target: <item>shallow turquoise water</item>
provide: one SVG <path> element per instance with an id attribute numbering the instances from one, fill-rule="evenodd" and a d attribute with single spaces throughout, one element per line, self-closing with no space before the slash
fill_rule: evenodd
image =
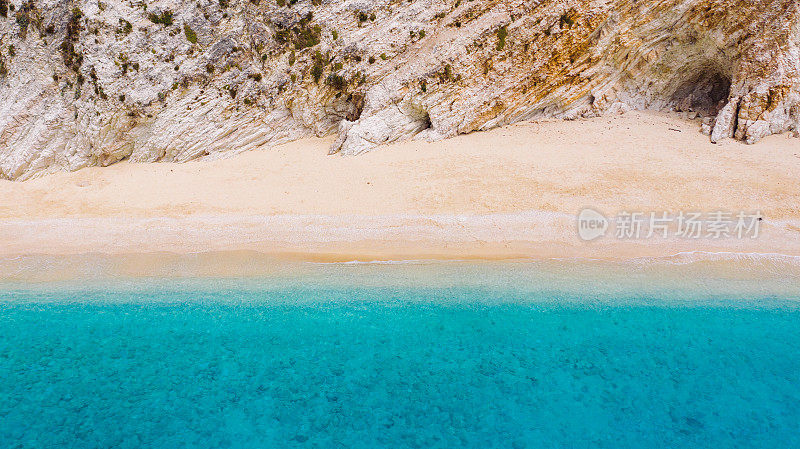
<path id="1" fill-rule="evenodd" d="M 235 284 L 222 287 L 68 289 L 0 291 L 0 447 L 108 448 L 113 447 L 201 448 L 340 447 L 588 448 L 703 447 L 800 448 L 800 308 L 794 298 L 770 297 L 727 298 L 643 296 L 598 299 L 514 288 L 443 287 L 251 286 L 239 288 Z"/>

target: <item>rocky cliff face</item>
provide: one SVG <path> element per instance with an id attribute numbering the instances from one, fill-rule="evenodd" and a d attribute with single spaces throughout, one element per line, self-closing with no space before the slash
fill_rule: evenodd
<path id="1" fill-rule="evenodd" d="M 331 152 L 358 154 L 385 142 L 411 138 L 437 139 L 542 116 L 574 118 L 641 108 L 672 108 L 701 114 L 712 140 L 734 138 L 752 142 L 768 134 L 796 130 L 800 119 L 800 6 L 796 0 L 281 0 L 25 0 L 0 0 L 0 178 L 23 179 L 50 170 L 109 164 L 128 158 L 134 161 L 183 161 L 289 141 L 305 136 L 339 134 Z"/>

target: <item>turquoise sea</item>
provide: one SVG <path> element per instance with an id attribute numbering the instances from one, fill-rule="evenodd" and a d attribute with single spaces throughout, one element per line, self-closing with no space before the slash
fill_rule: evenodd
<path id="1" fill-rule="evenodd" d="M 681 275 L 680 270 L 624 268 L 610 274 L 567 266 L 543 267 L 532 264 L 417 264 L 399 265 L 319 265 L 298 274 L 259 279 L 142 279 L 82 282 L 0 284 L 0 448 L 624 448 L 800 448 L 800 305 L 796 278 L 774 273 L 768 276 Z"/>

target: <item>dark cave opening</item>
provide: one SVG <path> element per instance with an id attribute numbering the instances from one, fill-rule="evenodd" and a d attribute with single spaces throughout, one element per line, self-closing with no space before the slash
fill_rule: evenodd
<path id="1" fill-rule="evenodd" d="M 730 77 L 713 70 L 709 71 L 704 71 L 690 78 L 679 86 L 672 96 L 671 101 L 677 111 L 691 111 L 696 112 L 704 116 L 716 116 L 719 111 L 726 103 L 730 92 L 731 82 Z"/>
<path id="2" fill-rule="evenodd" d="M 432 123 L 430 117 L 430 115 L 426 112 L 423 118 L 421 130 L 424 130 L 432 128 Z"/>
<path id="3" fill-rule="evenodd" d="M 348 95 L 347 102 L 350 107 L 345 118 L 349 121 L 355 121 L 359 119 L 362 115 L 365 104 L 365 96 L 361 93 L 353 93 Z"/>

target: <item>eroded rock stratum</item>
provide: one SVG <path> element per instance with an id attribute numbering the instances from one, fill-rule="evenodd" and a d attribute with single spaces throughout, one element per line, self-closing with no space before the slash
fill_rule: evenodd
<path id="1" fill-rule="evenodd" d="M 182 161 L 285 142 L 306 136 L 339 135 L 330 151 L 356 155 L 386 142 L 412 138 L 437 139 L 539 117 L 578 118 L 633 109 L 677 109 L 701 114 L 712 141 L 731 137 L 751 143 L 769 134 L 797 130 L 800 113 L 800 6 L 796 0 L 541 0 L 409 0 L 158 0 L 154 1 L 0 0 L 0 178 L 23 179 L 43 172 L 109 164 L 128 158 L 134 161 Z"/>

